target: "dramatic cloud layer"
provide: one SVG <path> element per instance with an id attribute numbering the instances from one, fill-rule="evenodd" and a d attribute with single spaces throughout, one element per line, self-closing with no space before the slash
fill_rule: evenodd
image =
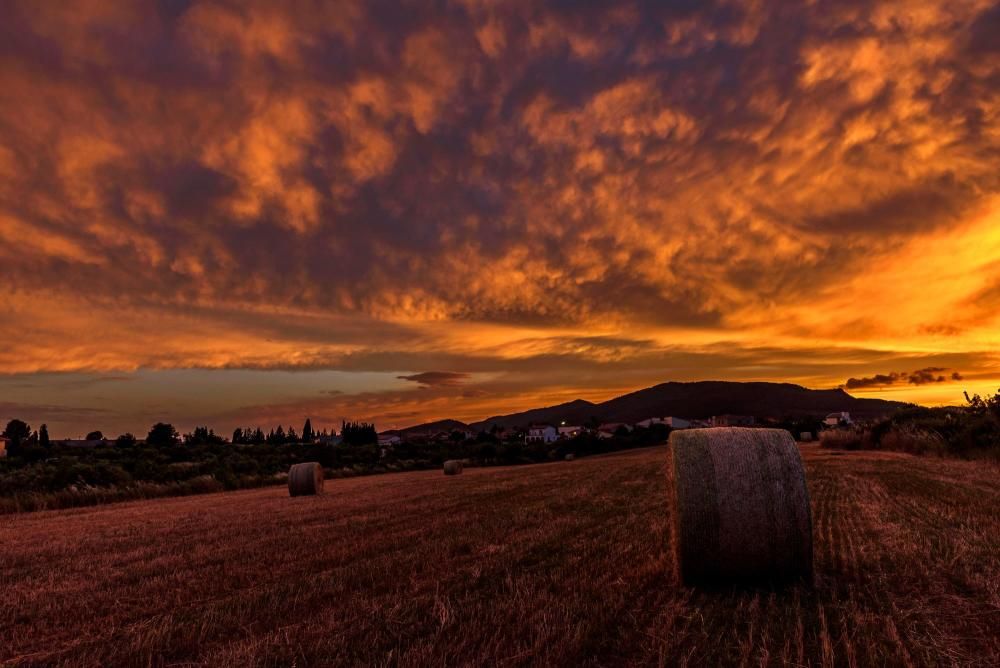
<path id="1" fill-rule="evenodd" d="M 0 8 L 0 369 L 1 405 L 92 405 L 52 379 L 52 371 L 84 376 L 178 369 L 257 370 L 342 371 L 334 393 L 271 396 L 233 406 L 216 397 L 217 415 L 321 412 L 398 421 L 506 411 L 512 403 L 609 394 L 641 383 L 697 377 L 786 380 L 831 387 L 854 374 L 855 389 L 895 386 L 893 397 L 959 402 L 963 387 L 984 390 L 1000 381 L 995 351 L 1000 340 L 1000 3 L 993 0 L 688 1 L 490 2 L 485 0 L 292 2 L 197 0 L 10 1 Z M 963 369 L 965 381 L 954 378 L 867 383 L 878 370 L 938 366 Z M 18 394 L 17 381 L 36 376 L 49 383 L 50 397 Z M 383 374 L 375 387 L 358 387 L 349 374 Z M 154 409 L 136 409 L 119 422 L 147 420 Z"/>

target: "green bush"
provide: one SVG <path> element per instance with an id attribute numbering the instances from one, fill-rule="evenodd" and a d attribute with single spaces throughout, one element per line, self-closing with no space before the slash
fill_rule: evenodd
<path id="1" fill-rule="evenodd" d="M 967 458 L 986 458 L 1000 460 L 1000 393 L 991 398 L 967 397 L 967 406 L 959 408 L 949 407 L 930 408 L 916 407 L 898 412 L 863 429 L 826 431 L 821 434 L 821 443 L 828 447 L 842 447 L 847 449 L 868 448 Z"/>

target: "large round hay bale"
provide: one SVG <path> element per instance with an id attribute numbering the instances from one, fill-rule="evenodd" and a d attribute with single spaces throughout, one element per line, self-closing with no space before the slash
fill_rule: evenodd
<path id="1" fill-rule="evenodd" d="M 322 494 L 324 484 L 324 474 L 322 466 L 316 462 L 308 462 L 291 465 L 288 476 L 288 487 L 290 496 L 294 497 L 299 496 Z"/>
<path id="2" fill-rule="evenodd" d="M 449 460 L 444 462 L 443 469 L 445 475 L 457 475 L 463 473 L 463 462 L 460 460 Z"/>
<path id="3" fill-rule="evenodd" d="M 797 446 L 789 432 L 777 429 L 713 428 L 673 431 L 670 436 L 670 466 L 673 524 L 673 543 L 678 574 L 685 584 L 710 583 L 721 581 L 776 581 L 812 577 L 812 519 L 803 466 Z"/>

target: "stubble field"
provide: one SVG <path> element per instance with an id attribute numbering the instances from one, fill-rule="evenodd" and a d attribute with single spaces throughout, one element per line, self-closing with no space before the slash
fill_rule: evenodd
<path id="1" fill-rule="evenodd" d="M 15 665 L 220 665 L 228 666 L 349 665 L 931 665 L 1000 666 L 1000 473 L 996 467 L 895 454 L 833 453 L 803 446 L 814 516 L 816 579 L 814 588 L 702 590 L 679 587 L 673 576 L 664 447 L 551 464 L 497 469 L 470 469 L 455 478 L 430 471 L 327 482 L 326 496 L 291 498 L 279 488 L 0 517 L 0 663 Z"/>

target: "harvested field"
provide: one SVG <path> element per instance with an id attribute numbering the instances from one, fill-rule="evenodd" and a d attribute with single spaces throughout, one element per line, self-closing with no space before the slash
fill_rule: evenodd
<path id="1" fill-rule="evenodd" d="M 0 661 L 18 665 L 621 665 L 791 664 L 804 665 L 1000 665 L 1000 470 L 991 466 L 902 455 L 823 451 L 812 445 L 803 448 L 814 515 L 816 587 L 769 591 L 685 589 L 673 582 L 665 447 L 562 463 L 495 469 L 471 469 L 451 479 L 435 471 L 330 481 L 323 496 L 289 498 L 285 487 L 0 517 Z"/>

